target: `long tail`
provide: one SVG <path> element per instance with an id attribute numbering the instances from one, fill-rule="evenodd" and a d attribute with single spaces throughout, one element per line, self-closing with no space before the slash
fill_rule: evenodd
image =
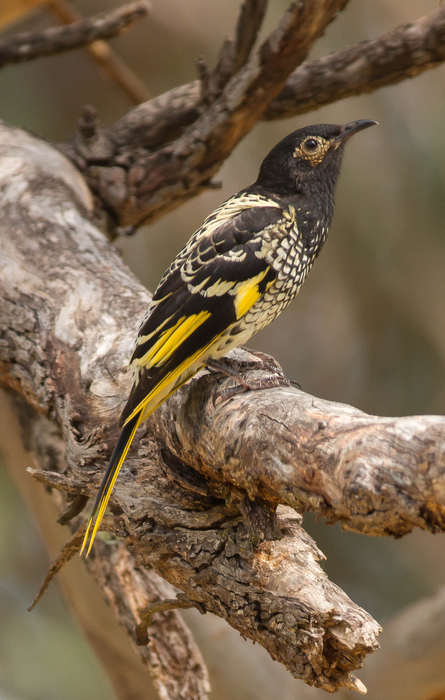
<path id="1" fill-rule="evenodd" d="M 86 555 L 90 553 L 93 543 L 106 509 L 114 485 L 138 427 L 142 420 L 143 408 L 139 413 L 132 417 L 122 428 L 119 438 L 112 455 L 97 495 L 91 516 L 88 523 L 80 554 L 82 554 L 87 544 L 90 530 L 94 521 L 94 525 Z"/>

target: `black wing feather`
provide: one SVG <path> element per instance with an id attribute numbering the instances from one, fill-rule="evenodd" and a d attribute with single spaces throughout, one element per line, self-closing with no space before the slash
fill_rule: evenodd
<path id="1" fill-rule="evenodd" d="M 188 357 L 205 348 L 237 320 L 233 294 L 227 292 L 219 295 L 209 293 L 214 286 L 225 281 L 235 284 L 254 278 L 269 267 L 267 263 L 259 254 L 262 246 L 261 232 L 279 221 L 283 215 L 280 208 L 259 206 L 245 210 L 214 228 L 210 234 L 198 237 L 191 246 L 186 246 L 163 277 L 153 296 L 150 314 L 139 329 L 139 340 L 134 349 L 130 364 L 142 358 L 159 339 L 162 333 L 176 324 L 181 319 L 206 311 L 210 315 L 191 335 L 184 340 L 165 362 L 141 368 L 137 379 L 121 417 L 122 424 L 146 396 L 176 367 L 180 366 Z M 261 281 L 260 292 L 264 291 L 268 282 L 274 279 L 275 272 L 269 268 L 267 276 Z M 193 291 L 203 283 L 202 288 Z"/>

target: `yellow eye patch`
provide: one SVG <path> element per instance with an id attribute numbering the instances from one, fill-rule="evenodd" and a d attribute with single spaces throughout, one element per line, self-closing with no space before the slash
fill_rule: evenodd
<path id="1" fill-rule="evenodd" d="M 325 155 L 329 148 L 331 142 L 319 136 L 309 136 L 294 150 L 293 154 L 294 158 L 300 157 L 308 162 L 311 166 L 315 166 L 322 162 Z"/>

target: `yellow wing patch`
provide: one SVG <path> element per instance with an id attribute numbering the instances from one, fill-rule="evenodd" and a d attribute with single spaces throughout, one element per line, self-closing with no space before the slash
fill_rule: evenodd
<path id="1" fill-rule="evenodd" d="M 157 394 L 161 393 L 163 389 L 176 380 L 184 372 L 202 355 L 211 347 L 223 333 L 225 331 L 222 331 L 209 342 L 205 347 L 200 349 L 186 359 L 177 367 L 167 374 L 137 406 L 126 420 L 124 424 L 125 425 L 137 414 L 144 409 L 147 404 L 154 399 Z M 152 408 L 149 414 L 141 413 L 142 420 L 145 420 L 161 403 L 167 399 L 170 394 L 168 394 Z M 178 388 L 175 384 L 174 389 Z M 188 380 L 185 378 L 184 382 Z"/>
<path id="2" fill-rule="evenodd" d="M 234 301 L 237 319 L 239 319 L 246 314 L 249 309 L 257 302 L 261 295 L 259 291 L 259 284 L 270 269 L 269 267 L 256 276 L 238 285 L 236 289 L 236 295 Z"/>
<path id="3" fill-rule="evenodd" d="M 175 325 L 165 330 L 142 358 L 136 359 L 132 362 L 133 366 L 137 366 L 150 367 L 154 365 L 162 365 L 195 330 L 210 316 L 210 311 L 203 311 L 198 314 L 194 314 L 188 317 L 182 316 Z"/>

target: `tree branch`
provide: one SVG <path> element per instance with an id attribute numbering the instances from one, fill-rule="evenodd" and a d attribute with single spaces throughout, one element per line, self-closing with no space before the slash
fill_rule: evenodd
<path id="1" fill-rule="evenodd" d="M 99 39 L 107 39 L 115 36 L 148 14 L 150 4 L 144 0 L 125 6 L 111 12 L 80 20 L 67 26 L 51 28 L 38 32 L 20 33 L 0 40 L 0 68 L 9 64 L 32 60 L 38 57 L 53 55 L 88 45 Z"/>
<path id="2" fill-rule="evenodd" d="M 161 148 L 154 153 L 126 152 L 113 159 L 113 144 L 107 139 L 100 141 L 75 138 L 65 151 L 84 173 L 90 186 L 120 226 L 135 226 L 148 219 L 152 220 L 203 190 L 239 141 L 249 132 L 269 103 L 278 93 L 291 73 L 305 58 L 316 39 L 320 37 L 337 12 L 346 5 L 347 0 L 308 0 L 291 4 L 278 26 L 238 72 L 228 81 L 220 95 L 176 141 Z M 95 164 L 87 167 L 92 159 Z"/>
<path id="3" fill-rule="evenodd" d="M 395 84 L 408 78 L 412 78 L 443 63 L 445 59 L 445 9 L 442 7 L 413 23 L 403 25 L 373 40 L 365 41 L 332 53 L 319 60 L 304 64 L 292 74 L 277 97 L 268 107 L 264 117 L 269 120 L 296 116 L 348 97 L 372 92 L 380 88 Z"/>
<path id="4" fill-rule="evenodd" d="M 367 688 L 366 700 L 442 700 L 445 696 L 445 666 L 443 662 L 445 651 L 445 588 L 441 588 L 436 594 L 413 604 L 397 613 L 393 618 L 385 622 L 383 630 L 379 639 L 381 647 L 378 653 L 369 657 L 360 675 Z M 298 700 L 326 700 L 326 694 L 321 691 L 305 686 L 299 688 Z M 353 697 L 349 691 L 341 690 L 335 694 L 335 700 L 349 700 Z"/>
<path id="5" fill-rule="evenodd" d="M 308 26 L 310 15 L 309 3 L 301 16 L 299 6 L 294 6 L 286 15 L 282 24 L 239 71 L 229 80 L 220 96 L 204 109 L 199 81 L 182 86 L 137 107 L 92 139 L 86 140 L 79 135 L 62 149 L 79 167 L 113 219 L 120 227 L 136 226 L 144 220 L 152 221 L 209 186 L 210 180 L 238 142 L 258 119 L 275 119 L 302 114 L 340 99 L 372 91 L 417 75 L 442 63 L 445 58 L 445 10 L 439 9 L 414 23 L 402 26 L 381 37 L 343 49 L 315 62 L 303 64 L 288 78 L 292 68 L 303 60 L 308 50 L 332 17 L 335 8 L 325 6 L 316 19 L 315 26 Z M 207 80 L 212 83 L 212 73 Z"/>
<path id="6" fill-rule="evenodd" d="M 380 37 L 344 48 L 316 61 L 304 63 L 293 72 L 276 98 L 272 100 L 260 118 L 268 120 L 297 116 L 344 98 L 374 91 L 378 89 L 416 76 L 441 64 L 445 59 L 445 9 L 440 8 L 413 23 L 401 26 Z M 103 132 L 117 150 L 136 146 L 152 149 L 173 138 L 182 124 L 184 128 L 198 119 L 200 97 L 199 80 L 176 88 L 130 111 Z"/>
<path id="7" fill-rule="evenodd" d="M 81 547 L 86 528 L 84 522 L 74 533 L 65 544 L 59 554 L 51 564 L 45 577 L 31 605 L 27 609 L 30 613 L 41 599 L 53 579 L 59 572 L 72 558 Z"/>
<path id="8" fill-rule="evenodd" d="M 444 472 L 445 468 L 445 416 L 416 416 L 400 418 L 385 418 L 368 415 L 353 407 L 316 398 L 292 387 L 245 393 L 215 404 L 215 394 L 234 382 L 225 378 L 220 386 L 213 376 L 205 376 L 197 386 L 187 385 L 156 411 L 153 421 L 157 435 L 165 442 L 176 459 L 184 462 L 213 480 L 233 484 L 246 491 L 251 499 L 263 499 L 270 503 L 284 503 L 302 512 L 315 511 L 333 522 L 340 521 L 343 528 L 374 536 L 390 535 L 399 537 L 412 531 L 415 526 L 434 533 L 445 530 Z M 254 380 L 259 374 L 246 351 L 238 350 L 230 355 L 251 369 L 247 376 Z M 192 429 L 199 424 L 199 432 Z"/>
<path id="9" fill-rule="evenodd" d="M 208 687 L 206 669 L 192 636 L 180 616 L 174 611 L 167 617 L 157 617 L 151 630 L 151 647 L 136 655 L 134 644 L 124 632 L 132 622 L 127 610 L 132 607 L 136 613 L 135 598 L 141 606 L 157 599 L 174 595 L 174 589 L 152 572 L 144 572 L 145 576 L 141 579 L 140 572 L 128 565 L 127 552 L 122 565 L 110 561 L 111 548 L 100 543 L 104 547 L 101 557 L 88 564 L 89 574 L 80 557 L 74 557 L 67 569 L 62 568 L 57 579 L 69 603 L 70 608 L 83 630 L 87 639 L 104 667 L 119 700 L 133 700 L 138 697 L 148 700 L 205 700 Z M 24 472 L 25 466 L 38 463 L 46 468 L 65 470 L 64 443 L 55 424 L 35 413 L 15 394 L 15 401 L 11 401 L 6 392 L 0 390 L 0 449 L 6 466 L 26 501 L 38 524 L 50 556 L 54 557 L 64 543 L 64 536 L 56 523 L 57 509 L 63 508 L 66 499 L 61 492 L 54 492 L 49 496 Z M 146 671 L 149 671 L 158 693 L 152 687 Z M 120 622 L 122 630 L 116 624 L 116 619 Z M 107 600 L 105 606 L 100 596 Z"/>
<path id="10" fill-rule="evenodd" d="M 203 101 L 211 103 L 234 74 L 247 62 L 254 45 L 266 11 L 268 0 L 244 0 L 241 6 L 235 32 L 235 40 L 227 39 L 222 45 L 217 65 L 211 73 L 201 90 Z"/>
<path id="11" fill-rule="evenodd" d="M 166 700 L 207 700 L 209 685 L 207 669 L 189 629 L 176 611 L 154 618 L 149 632 L 150 644 L 140 649 L 136 647 L 135 630 L 140 618 L 139 611 L 161 599 L 174 597 L 176 590 L 153 572 L 135 566 L 134 559 L 121 542 L 99 541 L 95 556 L 88 559 L 86 565 L 116 619 L 130 638 L 133 649 L 139 657 L 134 663 L 117 635 L 110 627 L 102 612 L 88 597 L 93 594 L 71 564 L 69 577 L 65 577 L 65 589 L 68 581 L 68 597 L 90 642 L 104 665 L 114 685 L 119 698 L 145 697 L 145 692 L 151 697 L 148 677 L 143 680 L 144 670 L 149 672 L 160 697 Z M 42 468 L 56 470 L 61 473 L 67 470 L 64 456 L 65 444 L 55 425 L 29 408 L 18 394 L 13 394 L 13 401 L 8 402 L 10 406 L 14 405 L 19 416 L 21 435 L 26 451 L 22 449 L 21 460 L 14 460 L 16 452 L 11 455 L 10 440 L 13 420 L 5 412 L 4 400 L 0 404 L 0 415 L 6 421 L 9 432 L 2 423 L 0 433 L 0 445 L 6 449 L 6 461 L 16 480 L 23 483 L 23 473 L 17 473 L 29 459 L 29 453 Z M 60 568 L 81 544 L 75 534 L 65 545 L 50 567 L 42 588 L 49 584 L 55 568 Z M 67 500 L 62 491 L 53 491 L 53 498 L 58 508 L 63 510 Z M 109 532 L 115 532 L 113 518 L 107 517 L 103 528 Z M 34 509 L 40 521 L 44 504 L 39 503 L 36 509 L 34 498 Z M 75 533 L 82 521 L 79 517 L 72 525 L 71 531 Z M 81 564 L 77 556 L 75 564 Z M 44 470 L 43 474 L 53 473 Z M 41 492 L 40 500 L 45 497 Z"/>
<path id="12" fill-rule="evenodd" d="M 128 390 L 129 379 L 124 370 L 139 321 L 150 297 L 125 267 L 117 254 L 88 218 L 91 200 L 81 178 L 62 156 L 42 142 L 18 130 L 3 126 L 0 130 L 0 174 L 4 206 L 0 220 L 1 270 L 0 279 L 2 340 L 0 347 L 3 382 L 20 392 L 35 409 L 58 423 L 64 439 L 66 464 L 53 459 L 54 451 L 44 444 L 42 423 L 51 425 L 34 413 L 24 430 L 40 466 L 40 475 L 49 485 L 91 495 L 97 487 L 117 433 L 117 417 Z M 330 581 L 316 562 L 322 555 L 301 527 L 300 517 L 285 507 L 276 512 L 277 499 L 258 498 L 253 502 L 241 486 L 209 479 L 206 464 L 195 470 L 175 457 L 155 422 L 147 422 L 138 434 L 133 453 L 126 462 L 111 501 L 114 533 L 127 538 L 137 566 L 148 566 L 184 593 L 189 600 L 226 619 L 232 626 L 266 648 L 271 656 L 308 683 L 332 691 L 342 687 L 364 690 L 351 672 L 362 665 L 365 655 L 376 648 L 377 623 Z M 96 547 L 88 564 L 101 583 L 127 630 L 131 628 L 127 608 L 136 616 L 129 590 L 125 595 L 125 611 L 117 603 L 123 594 L 106 589 L 110 576 L 101 579 L 100 571 L 119 564 L 123 544 Z M 164 425 L 166 433 L 174 430 L 174 422 Z M 198 388 L 209 384 L 206 379 L 198 381 Z"/>
<path id="13" fill-rule="evenodd" d="M 364 689 L 351 673 L 377 645 L 378 624 L 329 581 L 316 561 L 322 557 L 291 508 L 316 511 L 347 528 L 368 534 L 401 536 L 417 527 L 435 532 L 444 530 L 445 419 L 439 417 L 377 418 L 350 407 L 323 401 L 289 387 L 223 398 L 230 381 L 204 372 L 162 406 L 140 432 L 113 494 L 107 526 L 124 542 L 97 543 L 87 567 L 99 583 L 117 618 L 134 641 L 138 621 L 162 598 L 171 598 L 175 592 L 166 584 L 165 594 L 150 569 L 184 592 L 190 604 L 221 616 L 244 635 L 260 643 L 296 677 L 325 690 Z M 149 298 L 91 222 L 92 199 L 81 177 L 50 147 L 17 130 L 0 127 L 0 178 L 5 204 L 0 221 L 0 328 L 0 375 L 4 383 L 22 394 L 39 414 L 19 408 L 27 440 L 40 468 L 32 474 L 52 489 L 63 518 L 74 517 L 73 527 L 79 527 L 82 497 L 94 494 L 117 434 L 117 416 L 129 386 L 123 370 L 138 323 Z M 237 44 L 224 48 L 216 72 L 216 88 L 203 104 L 197 83 L 179 88 L 131 112 L 108 130 L 99 131 L 89 118 L 68 150 L 116 221 L 129 226 L 157 216 L 206 187 L 211 176 L 258 117 L 275 118 L 303 113 L 323 104 L 409 78 L 444 61 L 445 11 L 439 10 L 417 22 L 299 68 L 277 92 L 344 2 L 292 4 L 277 31 L 249 58 L 261 20 L 260 11 L 244 34 L 239 19 Z M 153 644 L 137 650 L 166 698 L 204 700 L 208 691 L 207 674 L 197 649 L 173 610 L 152 619 Z M 276 374 L 246 350 L 237 350 L 231 359 L 253 377 Z M 72 551 L 71 543 L 55 565 L 56 569 Z M 179 633 L 182 641 L 179 650 L 170 641 Z M 56 422 L 63 437 L 55 435 L 49 419 Z M 68 503 L 68 493 L 81 497 Z M 246 0 L 244 12 L 254 7 Z"/>
<path id="14" fill-rule="evenodd" d="M 445 651 L 445 588 L 441 588 L 436 594 L 413 604 L 402 610 L 385 623 L 380 639 L 381 651 L 369 658 L 360 676 L 368 688 L 367 700 L 438 700 L 443 700 L 445 693 L 445 666 L 443 662 Z M 325 700 L 325 694 L 312 688 L 302 687 L 298 695 L 298 700 Z M 341 690 L 336 695 L 336 700 L 351 700 L 351 693 Z"/>

